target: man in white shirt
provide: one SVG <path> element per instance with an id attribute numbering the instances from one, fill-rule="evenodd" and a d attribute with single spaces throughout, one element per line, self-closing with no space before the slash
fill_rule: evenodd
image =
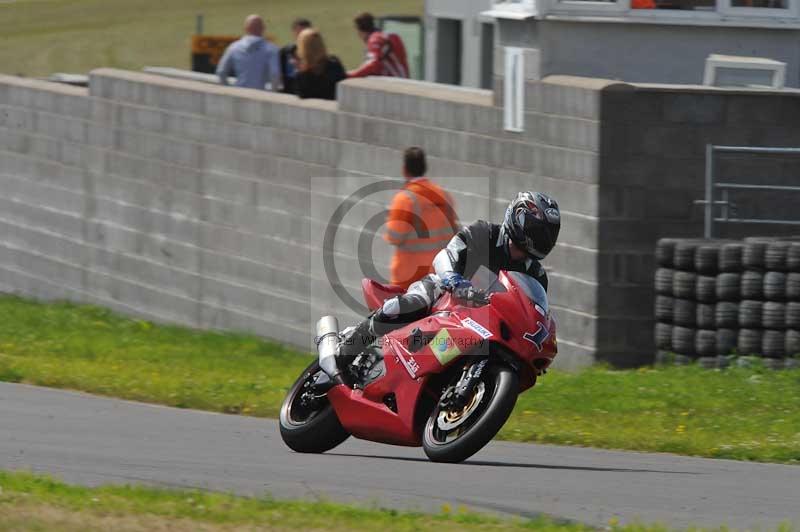
<path id="1" fill-rule="evenodd" d="M 280 90 L 281 80 L 279 58 L 280 50 L 277 46 L 267 41 L 263 37 L 265 26 L 262 18 L 258 15 L 251 15 L 246 18 L 244 26 L 245 35 L 227 48 L 219 64 L 216 72 L 222 84 L 227 85 L 227 77 L 236 76 L 236 86 L 264 90 L 268 82 L 272 91 Z"/>

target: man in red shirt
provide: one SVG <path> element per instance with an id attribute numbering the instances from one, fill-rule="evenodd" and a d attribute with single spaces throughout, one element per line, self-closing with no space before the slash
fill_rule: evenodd
<path id="1" fill-rule="evenodd" d="M 348 78 L 354 78 L 370 76 L 384 76 L 409 78 L 409 71 L 406 50 L 401 38 L 396 34 L 387 34 L 378 30 L 373 15 L 369 13 L 363 13 L 354 19 L 356 29 L 360 38 L 367 44 L 366 60 L 358 69 L 348 72 Z"/>

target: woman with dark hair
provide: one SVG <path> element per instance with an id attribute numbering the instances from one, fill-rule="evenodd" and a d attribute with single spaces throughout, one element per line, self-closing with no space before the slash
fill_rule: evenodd
<path id="1" fill-rule="evenodd" d="M 312 98 L 336 100 L 336 84 L 346 78 L 346 73 L 339 59 L 334 56 L 328 55 L 322 36 L 316 29 L 309 28 L 302 31 L 298 36 L 297 42 L 298 72 L 295 79 L 295 92 L 301 98 Z"/>

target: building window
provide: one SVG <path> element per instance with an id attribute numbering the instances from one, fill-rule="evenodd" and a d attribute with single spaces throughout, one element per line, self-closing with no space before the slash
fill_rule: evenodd
<path id="1" fill-rule="evenodd" d="M 613 12 L 617 15 L 627 13 L 646 16 L 652 13 L 659 13 L 653 16 L 668 16 L 684 18 L 701 17 L 709 19 L 723 15 L 731 15 L 743 18 L 751 17 L 756 18 L 770 17 L 779 18 L 796 18 L 800 15 L 798 6 L 800 0 L 550 0 L 549 13 L 570 13 L 584 15 L 596 15 L 609 14 Z"/>
<path id="2" fill-rule="evenodd" d="M 483 13 L 494 18 L 524 20 L 528 18 L 548 17 L 547 15 L 628 17 L 640 21 L 647 20 L 653 24 L 660 19 L 675 21 L 682 19 L 705 23 L 712 22 L 716 25 L 725 25 L 729 20 L 738 25 L 748 19 L 762 19 L 758 25 L 764 24 L 765 18 L 780 19 L 794 23 L 800 22 L 800 0 L 494 0 L 492 10 Z"/>
<path id="3" fill-rule="evenodd" d="M 731 7 L 752 8 L 786 9 L 789 7 L 788 0 L 731 0 Z"/>
<path id="4" fill-rule="evenodd" d="M 746 17 L 764 17 L 787 18 L 796 18 L 798 15 L 798 0 L 720 0 L 720 12 L 727 15 Z"/>
<path id="5" fill-rule="evenodd" d="M 494 23 L 481 23 L 481 88 L 486 89 L 492 89 L 494 85 Z"/>
<path id="6" fill-rule="evenodd" d="M 461 85 L 462 81 L 462 20 L 441 18 L 437 20 L 436 33 L 436 82 L 457 85 Z"/>
<path id="7" fill-rule="evenodd" d="M 716 0 L 631 0 L 631 9 L 648 9 L 671 10 L 694 11 L 714 11 L 716 7 Z"/>

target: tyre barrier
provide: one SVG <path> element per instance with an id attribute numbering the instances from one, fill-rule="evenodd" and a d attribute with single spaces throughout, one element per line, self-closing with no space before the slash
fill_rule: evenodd
<path id="1" fill-rule="evenodd" d="M 742 271 L 742 258 L 744 245 L 740 243 L 723 244 L 720 249 L 719 260 L 719 268 L 720 272 L 732 272 L 734 273 Z M 799 252 L 798 262 L 800 265 L 800 254 Z M 800 251 L 800 246 L 798 246 L 798 251 Z"/>
<path id="2" fill-rule="evenodd" d="M 714 333 L 716 326 L 716 318 L 715 305 L 711 304 L 701 304 L 703 303 L 697 305 L 696 310 L 696 320 L 697 326 L 701 329 L 705 329 L 712 330 Z"/>
<path id="3" fill-rule="evenodd" d="M 690 272 L 678 271 L 674 273 L 673 281 L 672 296 L 679 298 L 690 300 L 695 300 L 697 281 L 697 274 Z"/>
<path id="4" fill-rule="evenodd" d="M 670 324 L 674 322 L 674 298 L 671 297 L 658 295 L 655 301 L 655 314 L 657 323 Z"/>
<path id="5" fill-rule="evenodd" d="M 763 295 L 764 276 L 761 272 L 751 271 L 747 271 L 742 274 L 740 293 L 742 299 L 755 300 L 761 300 Z"/>
<path id="6" fill-rule="evenodd" d="M 720 302 L 735 302 L 740 300 L 741 296 L 741 283 L 742 275 L 738 273 L 725 272 L 718 275 L 715 279 L 715 290 L 716 300 Z"/>
<path id="7" fill-rule="evenodd" d="M 717 278 L 714 276 L 703 275 L 697 277 L 695 294 L 697 301 L 704 303 L 714 303 L 717 297 L 716 290 L 716 282 Z"/>
<path id="8" fill-rule="evenodd" d="M 656 294 L 671 296 L 674 277 L 674 270 L 666 268 L 660 268 L 656 271 L 655 280 L 655 286 Z"/>
<path id="9" fill-rule="evenodd" d="M 682 299 L 674 299 L 673 316 L 673 321 L 676 325 L 688 327 L 692 327 L 696 325 L 697 317 L 697 304 L 693 301 Z"/>
<path id="10" fill-rule="evenodd" d="M 654 281 L 656 298 L 654 307 L 657 362 L 675 364 L 697 363 L 700 367 L 723 368 L 733 364 L 746 365 L 759 358 L 765 367 L 778 369 L 800 367 L 800 237 L 776 238 L 754 237 L 742 241 L 664 238 L 658 241 L 655 254 L 657 265 Z"/>

